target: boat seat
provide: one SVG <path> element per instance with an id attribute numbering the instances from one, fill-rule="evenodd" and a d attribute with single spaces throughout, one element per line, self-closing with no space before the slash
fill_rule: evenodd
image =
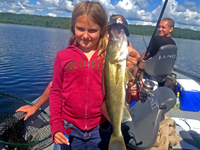
<path id="1" fill-rule="evenodd" d="M 197 144 L 190 134 L 180 126 L 178 124 L 176 127 L 176 132 L 180 137 L 180 141 L 181 139 L 180 143 L 176 144 L 178 145 L 173 146 L 173 150 L 199 150 L 199 148 Z"/>
<path id="2" fill-rule="evenodd" d="M 175 63 L 177 55 L 177 46 L 175 45 L 169 44 L 167 45 L 161 46 L 156 54 L 152 57 L 147 60 L 146 63 L 144 70 L 144 77 L 149 79 L 152 80 L 157 81 L 159 85 L 164 82 L 168 74 L 169 75 L 171 73 Z"/>
<path id="3" fill-rule="evenodd" d="M 132 121 L 122 123 L 122 133 L 124 137 L 124 140 L 127 146 L 127 149 L 140 149 L 142 150 L 151 148 L 155 142 L 158 134 L 159 128 L 161 122 L 164 118 L 164 114 L 166 113 L 174 106 L 176 99 L 174 92 L 170 89 L 166 87 L 159 87 L 153 92 L 154 96 L 154 98 L 151 97 L 147 99 L 144 103 L 141 103 L 141 101 L 139 101 L 129 109 L 129 111 L 132 117 Z"/>

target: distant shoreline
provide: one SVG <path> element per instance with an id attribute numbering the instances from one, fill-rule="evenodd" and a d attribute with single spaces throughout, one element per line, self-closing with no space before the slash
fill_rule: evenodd
<path id="1" fill-rule="evenodd" d="M 40 16 L 36 15 L 20 14 L 8 13 L 0 13 L 0 23 L 14 24 L 25 25 L 38 26 L 52 28 L 57 28 L 70 29 L 71 22 L 71 18 L 61 17 Z M 172 35 L 173 38 L 180 38 L 187 39 L 200 40 L 200 31 L 191 30 L 189 29 L 182 29 L 175 27 L 173 32 Z M 155 26 L 146 26 L 129 24 L 129 30 L 130 34 L 137 35 L 144 35 L 151 36 L 155 28 Z"/>

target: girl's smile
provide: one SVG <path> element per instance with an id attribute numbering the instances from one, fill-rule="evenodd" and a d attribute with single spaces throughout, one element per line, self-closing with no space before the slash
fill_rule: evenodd
<path id="1" fill-rule="evenodd" d="M 77 18 L 75 25 L 75 37 L 78 44 L 79 49 L 80 49 L 84 52 L 88 52 L 92 50 L 96 50 L 97 48 L 98 42 L 100 38 L 101 32 L 101 27 L 97 24 L 92 21 L 86 16 L 81 16 Z"/>

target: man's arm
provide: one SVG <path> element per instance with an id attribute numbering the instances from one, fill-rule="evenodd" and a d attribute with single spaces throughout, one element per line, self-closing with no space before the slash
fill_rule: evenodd
<path id="1" fill-rule="evenodd" d="M 25 120 L 27 119 L 32 115 L 44 104 L 49 101 L 49 95 L 50 89 L 52 82 L 53 81 L 51 81 L 45 90 L 42 95 L 37 102 L 37 103 L 32 106 L 28 105 L 23 106 L 16 110 L 16 112 L 20 111 L 25 112 L 27 113 L 24 119 Z"/>
<path id="2" fill-rule="evenodd" d="M 130 42 L 128 48 L 129 52 L 129 56 L 128 57 L 126 66 L 127 70 L 130 70 L 134 68 L 133 76 L 135 76 L 134 72 L 138 71 L 137 70 L 137 66 L 136 65 L 138 62 L 140 58 L 140 56 L 138 52 L 134 49 L 133 50 L 132 46 Z M 129 109 L 129 105 L 132 101 L 132 97 L 134 100 L 135 101 L 139 100 L 138 93 L 138 88 L 136 83 L 134 86 L 132 81 L 130 81 L 128 85 L 128 87 L 126 91 L 126 101 L 125 105 L 127 109 Z"/>
<path id="3" fill-rule="evenodd" d="M 127 70 L 133 69 L 137 63 L 140 57 L 140 54 L 134 49 L 132 47 L 131 43 L 129 42 L 128 48 L 129 54 L 127 58 L 126 66 Z"/>

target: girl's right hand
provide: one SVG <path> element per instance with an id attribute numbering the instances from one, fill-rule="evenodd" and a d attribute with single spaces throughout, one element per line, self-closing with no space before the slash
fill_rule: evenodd
<path id="1" fill-rule="evenodd" d="M 64 137 L 66 136 L 61 132 L 56 132 L 54 135 L 54 140 L 56 144 L 65 144 L 69 145 L 70 144 L 67 138 L 68 137 Z"/>

